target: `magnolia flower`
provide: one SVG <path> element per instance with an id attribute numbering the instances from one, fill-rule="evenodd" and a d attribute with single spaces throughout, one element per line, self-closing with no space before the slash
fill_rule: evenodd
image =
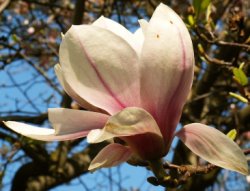
<path id="1" fill-rule="evenodd" d="M 49 120 L 55 129 L 42 128 L 11 121 L 5 122 L 6 126 L 21 134 L 35 139 L 49 141 L 74 139 L 87 136 L 88 143 L 96 143 L 117 138 L 121 140 L 124 144 L 113 142 L 101 150 L 91 163 L 89 169 L 92 170 L 97 168 L 114 166 L 130 159 L 131 156 L 136 156 L 144 160 L 150 161 L 160 159 L 167 154 L 174 136 L 178 136 L 191 151 L 211 163 L 227 169 L 233 170 L 244 174 L 248 173 L 246 158 L 236 143 L 214 128 L 199 123 L 195 123 L 184 126 L 181 130 L 175 133 L 176 128 L 179 122 L 183 106 L 191 87 L 193 75 L 194 59 L 193 47 L 189 33 L 184 23 L 176 13 L 164 4 L 160 4 L 156 9 L 150 21 L 140 20 L 140 28 L 133 34 L 119 24 L 105 17 L 101 17 L 91 25 L 72 26 L 62 39 L 59 54 L 61 63 L 55 66 L 56 74 L 65 91 L 81 106 L 91 111 L 87 111 L 59 108 L 49 109 Z"/>

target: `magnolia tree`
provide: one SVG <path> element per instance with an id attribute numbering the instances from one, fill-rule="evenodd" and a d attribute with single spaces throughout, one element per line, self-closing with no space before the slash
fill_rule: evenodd
<path id="1" fill-rule="evenodd" d="M 85 173 L 96 171 L 102 168 L 110 168 L 125 162 L 137 168 L 144 168 L 153 173 L 146 181 L 155 186 L 161 186 L 166 189 L 203 190 L 208 187 L 212 188 L 216 180 L 225 173 L 222 168 L 238 173 L 245 184 L 241 189 L 247 190 L 248 172 L 247 156 L 249 152 L 249 93 L 248 89 L 249 53 L 250 49 L 249 40 L 250 23 L 248 19 L 249 4 L 244 1 L 231 2 L 209 1 L 168 1 L 163 3 L 156 1 L 60 1 L 52 3 L 48 1 L 18 1 L 16 5 L 9 1 L 2 2 L 2 19 L 7 25 L 2 27 L 1 51 L 2 67 L 5 78 L 9 80 L 1 85 L 6 89 L 3 101 L 7 103 L 1 112 L 3 145 L 6 149 L 2 161 L 7 167 L 20 149 L 32 160 L 24 163 L 17 171 L 11 183 L 12 190 L 45 190 L 59 185 Z M 86 141 L 89 145 L 72 155 L 72 151 Z M 20 92 L 23 97 L 21 101 L 10 94 L 14 92 Z M 170 151 L 174 153 L 172 161 L 166 161 L 165 157 Z M 36 71 L 32 75 L 24 68 L 28 66 Z M 176 146 L 172 145 L 174 137 L 179 137 L 179 142 Z M 46 142 L 54 142 L 52 149 L 46 146 Z M 12 98 L 16 104 L 10 104 Z"/>

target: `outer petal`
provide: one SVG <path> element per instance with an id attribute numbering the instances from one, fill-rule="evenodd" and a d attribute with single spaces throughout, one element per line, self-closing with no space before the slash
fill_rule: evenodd
<path id="1" fill-rule="evenodd" d="M 138 54 L 139 56 L 141 47 L 140 39 L 136 38 L 136 36 L 135 36 L 123 26 L 120 24 L 110 19 L 103 16 L 100 17 L 100 18 L 95 21 L 92 25 L 107 29 L 108 30 L 119 36 L 125 40 Z"/>
<path id="2" fill-rule="evenodd" d="M 248 173 L 248 167 L 246 158 L 239 146 L 229 138 L 225 135 L 216 129 L 199 123 L 194 123 L 187 125 L 178 132 L 177 131 L 177 135 L 191 151 L 211 163 L 221 167 L 235 171 L 247 175 Z"/>
<path id="3" fill-rule="evenodd" d="M 49 119 L 55 129 L 42 128 L 17 122 L 11 121 L 4 122 L 6 126 L 14 131 L 23 135 L 34 139 L 46 141 L 49 141 L 60 140 L 58 141 L 74 139 L 86 136 L 90 130 L 100 128 L 102 128 L 106 122 L 109 116 L 104 114 L 92 112 L 77 110 L 64 109 L 61 108 L 49 109 Z"/>
<path id="4" fill-rule="evenodd" d="M 102 128 L 105 124 L 110 116 L 105 114 L 94 112 L 79 110 L 68 109 L 62 108 L 50 108 L 49 111 L 49 120 L 52 124 L 55 130 L 57 135 L 60 134 L 67 134 L 71 133 L 84 131 L 86 136 L 90 130 Z"/>
<path id="5" fill-rule="evenodd" d="M 132 154 L 132 150 L 129 148 L 125 146 L 119 144 L 113 143 L 114 144 L 110 144 L 101 150 L 97 155 L 92 161 L 88 169 L 89 170 L 94 170 L 98 168 L 106 167 L 110 167 L 115 166 L 119 164 L 128 160 Z"/>
<path id="6" fill-rule="evenodd" d="M 139 105 L 139 82 L 138 59 L 136 53 L 124 39 L 105 29 L 94 26 L 78 25 L 80 26 L 72 26 L 64 37 L 60 47 L 60 52 L 59 52 L 61 68 L 66 82 L 70 85 L 71 89 L 92 105 L 103 109 L 112 114 L 128 106 Z"/>
<path id="7" fill-rule="evenodd" d="M 60 83 L 67 94 L 73 99 L 81 106 L 86 109 L 90 111 L 93 111 L 105 113 L 103 110 L 92 105 L 85 100 L 73 90 L 69 84 L 68 84 L 63 75 L 61 67 L 58 63 L 54 68 L 55 70 L 55 72 Z"/>
<path id="8" fill-rule="evenodd" d="M 145 31 L 145 39 L 142 51 L 140 67 L 141 67 L 141 95 L 143 107 L 153 115 L 157 122 L 160 128 L 167 146 L 170 146 L 174 131 L 179 121 L 182 109 L 191 86 L 193 74 L 193 69 L 194 59 L 192 43 L 187 29 L 184 23 L 176 13 L 168 7 L 161 3 L 156 9 Z"/>
<path id="9" fill-rule="evenodd" d="M 162 136 L 156 122 L 155 121 L 151 115 L 146 111 L 140 108 L 132 107 L 128 108 L 126 108 L 120 112 L 110 117 L 105 126 L 103 129 L 99 129 L 93 130 L 89 133 L 87 139 L 89 143 L 96 143 L 116 137 L 132 136 L 140 134 L 148 133 L 152 133 L 157 135 L 160 137 Z"/>
<path id="10" fill-rule="evenodd" d="M 90 143 L 97 143 L 111 138 L 118 137 L 124 140 L 131 148 L 135 152 L 144 159 L 149 159 L 162 157 L 165 153 L 164 152 L 164 148 L 165 146 L 158 125 L 150 114 L 144 110 L 139 108 L 131 107 L 133 108 L 127 108 L 116 114 L 110 118 L 103 129 L 91 130 L 87 137 L 87 141 Z"/>

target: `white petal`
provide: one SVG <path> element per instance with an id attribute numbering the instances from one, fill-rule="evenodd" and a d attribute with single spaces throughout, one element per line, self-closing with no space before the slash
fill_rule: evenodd
<path id="1" fill-rule="evenodd" d="M 61 67 L 59 64 L 56 64 L 54 68 L 55 70 L 56 75 L 60 83 L 67 94 L 73 99 L 81 106 L 85 109 L 90 110 L 88 111 L 93 111 L 100 112 L 104 113 L 106 111 L 102 111 L 101 109 L 94 106 L 89 103 L 85 100 L 73 90 L 65 79 L 62 72 Z"/>
<path id="2" fill-rule="evenodd" d="M 134 36 L 137 41 L 138 46 L 137 47 L 137 53 L 139 56 L 140 58 L 141 54 L 141 53 L 145 37 L 144 39 L 144 37 L 146 29 L 148 25 L 148 22 L 145 20 L 141 19 L 140 21 L 139 19 L 140 28 L 135 31 Z"/>
<path id="3" fill-rule="evenodd" d="M 242 151 L 236 143 L 228 137 L 216 129 L 199 123 L 195 123 L 187 125 L 178 132 L 177 131 L 177 135 L 184 143 L 190 150 L 202 158 L 215 165 L 241 173 L 247 175 L 248 173 L 248 166 L 246 158 Z"/>
<path id="4" fill-rule="evenodd" d="M 150 112 L 156 120 L 161 130 L 167 145 L 170 145 L 176 127 L 179 121 L 184 103 L 191 87 L 193 74 L 194 57 L 192 43 L 189 33 L 185 25 L 179 16 L 171 9 L 164 4 L 160 4 L 156 9 L 146 28 L 144 33 L 145 38 L 143 46 L 140 65 L 141 67 L 141 96 L 143 108 Z"/>
<path id="5" fill-rule="evenodd" d="M 7 127 L 20 134 L 34 139 L 46 141 L 53 141 L 58 140 L 58 141 L 74 139 L 84 137 L 88 134 L 90 130 L 99 128 L 103 127 L 109 116 L 108 115 L 92 112 L 76 110 L 58 108 L 56 109 L 49 109 L 49 119 L 54 129 L 43 128 L 35 126 L 30 125 L 23 123 L 11 121 L 4 122 Z"/>
<path id="6" fill-rule="evenodd" d="M 77 110 L 62 108 L 50 108 L 49 111 L 49 120 L 52 124 L 56 132 L 57 135 L 63 134 L 67 134 L 77 132 L 84 131 L 87 133 L 91 130 L 101 128 L 104 126 L 110 116 L 101 113 L 86 111 L 81 110 Z"/>
<path id="7" fill-rule="evenodd" d="M 65 36 L 60 47 L 60 62 L 63 74 L 68 84 L 70 85 L 71 89 L 89 103 L 106 111 L 112 114 L 117 112 L 125 107 L 139 105 L 140 101 L 139 96 L 139 82 L 138 59 L 135 52 L 126 41 L 113 33 L 107 30 L 94 26 L 78 25 L 80 26 L 72 26 Z"/>
<path id="8" fill-rule="evenodd" d="M 162 136 L 160 132 L 159 128 L 155 121 L 149 113 L 142 109 L 141 108 L 129 107 L 130 108 L 126 108 L 120 112 L 110 117 L 105 126 L 103 129 L 98 129 L 90 131 L 90 132 L 87 137 L 87 141 L 90 143 L 96 143 L 116 137 L 132 136 L 140 134 L 151 133 L 155 134 L 160 137 Z"/>
<path id="9" fill-rule="evenodd" d="M 93 25 L 96 26 L 106 29 L 110 31 L 124 39 L 138 54 L 139 56 L 140 52 L 137 50 L 141 48 L 140 46 L 141 44 L 139 39 L 138 39 L 129 31 L 123 26 L 120 24 L 110 19 L 103 16 L 102 16 L 94 22 Z"/>
<path id="10" fill-rule="evenodd" d="M 134 153 L 138 155 L 143 159 L 147 160 L 151 160 L 158 159 L 162 157 L 166 154 L 167 150 L 162 137 L 161 133 L 157 124 L 151 115 L 146 111 L 140 108 L 131 107 L 125 109 L 118 113 L 113 116 L 111 116 L 103 129 L 91 130 L 87 137 L 87 141 L 90 143 L 96 143 L 116 137 L 118 137 L 124 141 L 130 146 Z"/>
<path id="11" fill-rule="evenodd" d="M 65 135 L 61 135 L 59 136 L 55 135 L 55 130 L 53 129 L 43 128 L 19 122 L 12 121 L 8 121 L 3 123 L 9 128 L 18 133 L 22 135 L 33 139 L 45 141 L 64 140 L 68 140 L 81 137 L 86 136 L 86 133 L 77 133 Z"/>
<path id="12" fill-rule="evenodd" d="M 146 20 L 142 19 L 141 19 L 137 22 L 139 22 L 140 26 L 141 29 L 143 34 L 145 35 L 147 30 L 147 28 L 149 24 Z"/>

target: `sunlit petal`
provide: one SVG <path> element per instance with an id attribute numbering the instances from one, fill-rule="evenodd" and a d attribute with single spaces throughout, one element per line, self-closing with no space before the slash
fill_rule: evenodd
<path id="1" fill-rule="evenodd" d="M 105 110 L 111 114 L 113 114 L 128 106 L 138 106 L 140 101 L 139 94 L 139 82 L 138 59 L 135 52 L 125 40 L 111 32 L 102 28 L 94 26 L 81 25 L 79 26 L 72 26 L 65 35 L 61 44 L 59 53 L 60 57 L 60 62 L 64 78 L 70 86 L 72 90 L 82 97 L 85 100 L 89 103 L 95 106 Z"/>
<path id="2" fill-rule="evenodd" d="M 110 117 L 105 126 L 103 129 L 92 130 L 89 134 L 87 138 L 89 143 L 96 143 L 101 142 L 108 139 L 116 137 L 131 136 L 138 135 L 136 134 L 152 133 L 157 135 L 161 138 L 161 134 L 159 128 L 156 123 L 155 121 L 149 113 L 144 110 L 139 108 L 131 107 L 132 108 L 127 108 L 116 114 Z"/>
<path id="3" fill-rule="evenodd" d="M 184 143 L 190 150 L 202 158 L 215 165 L 241 173 L 247 175 L 248 173 L 248 167 L 246 158 L 242 151 L 237 144 L 225 135 L 216 129 L 199 123 L 195 123 L 187 125 L 178 132 L 177 131 L 177 135 Z"/>
<path id="4" fill-rule="evenodd" d="M 165 146 L 162 137 L 161 133 L 157 124 L 150 114 L 144 110 L 139 108 L 131 107 L 133 108 L 127 108 L 109 118 L 108 121 L 103 129 L 98 129 L 90 131 L 87 137 L 87 141 L 90 143 L 98 143 L 111 138 L 118 137 L 124 140 L 131 148 L 135 152 L 143 158 L 149 159 L 158 157 L 163 155 Z"/>
<path id="5" fill-rule="evenodd" d="M 103 128 L 103 127 L 107 121 L 110 116 L 105 114 L 94 112 L 80 110 L 76 110 L 63 108 L 50 108 L 49 111 L 49 120 L 52 124 L 55 130 L 56 130 L 56 134 L 65 134 L 77 132 L 81 131 L 85 131 L 87 134 L 91 129 L 96 129 Z"/>
<path id="6" fill-rule="evenodd" d="M 18 122 L 10 121 L 4 122 L 7 127 L 18 133 L 31 138 L 39 140 L 48 141 L 53 141 L 58 140 L 58 141 L 74 139 L 84 137 L 88 134 L 90 130 L 99 128 L 103 127 L 109 116 L 104 114 L 92 112 L 76 110 L 65 109 L 61 108 L 57 108 L 53 109 L 49 109 L 49 119 L 55 129 L 43 128 Z"/>
<path id="7" fill-rule="evenodd" d="M 156 9 L 146 28 L 144 33 L 145 38 L 143 46 L 140 65 L 141 67 L 141 92 L 142 104 L 145 109 L 151 113 L 157 122 L 160 128 L 167 145 L 169 146 L 173 136 L 173 134 L 181 116 L 182 108 L 185 102 L 191 87 L 193 75 L 194 56 L 192 42 L 188 31 L 185 25 L 179 16 L 171 9 L 164 4 L 160 4 Z"/>
<path id="8" fill-rule="evenodd" d="M 82 131 L 83 132 L 78 132 L 69 134 L 61 135 L 56 135 L 55 130 L 55 129 L 44 128 L 26 124 L 24 123 L 12 121 L 11 121 L 4 122 L 5 125 L 17 133 L 21 134 L 22 135 L 33 139 L 45 141 L 61 141 L 75 139 L 86 136 L 86 132 Z"/>
<path id="9" fill-rule="evenodd" d="M 137 52 L 139 56 L 139 58 L 140 58 L 143 45 L 144 41 L 144 35 L 146 34 L 144 34 L 146 30 L 148 23 L 146 20 L 141 19 L 140 21 L 139 19 L 140 28 L 135 31 L 134 36 L 137 40 L 137 44 L 138 44 L 137 48 Z"/>
<path id="10" fill-rule="evenodd" d="M 141 46 L 140 39 L 136 38 L 132 33 L 123 26 L 120 24 L 110 19 L 103 16 L 100 17 L 100 18 L 95 21 L 92 25 L 100 27 L 108 30 L 119 36 L 125 40 L 138 54 L 139 55 L 140 51 L 139 53 L 138 49 L 141 49 L 140 44 Z"/>
<path id="11" fill-rule="evenodd" d="M 88 169 L 91 170 L 93 170 L 104 167 L 110 167 L 115 166 L 119 164 L 128 160 L 132 154 L 132 152 L 130 148 L 119 144 L 113 143 L 114 144 L 110 144 L 101 150 L 97 155 L 92 161 Z"/>
<path id="12" fill-rule="evenodd" d="M 138 20 L 138 21 L 140 25 L 140 28 L 143 34 L 146 35 L 147 28 L 149 24 L 148 23 L 146 20 L 142 19 Z"/>
<path id="13" fill-rule="evenodd" d="M 73 99 L 81 106 L 85 109 L 90 110 L 88 111 L 104 112 L 102 113 L 106 112 L 101 110 L 101 109 L 94 106 L 89 103 L 80 96 L 82 95 L 78 95 L 77 92 L 74 91 L 65 79 L 62 72 L 61 67 L 58 63 L 54 68 L 55 70 L 56 75 L 60 83 L 67 94 Z"/>

